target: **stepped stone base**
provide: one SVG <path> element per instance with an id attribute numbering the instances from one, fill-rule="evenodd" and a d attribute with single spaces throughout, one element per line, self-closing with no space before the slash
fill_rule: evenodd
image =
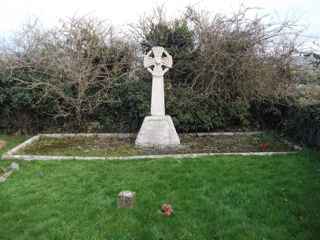
<path id="1" fill-rule="evenodd" d="M 166 115 L 167 116 L 151 116 L 145 117 L 142 125 L 135 142 L 137 146 L 145 147 L 149 147 L 156 146 L 165 147 L 176 146 L 180 144 L 180 140 L 175 128 L 172 120 L 170 116 Z"/>

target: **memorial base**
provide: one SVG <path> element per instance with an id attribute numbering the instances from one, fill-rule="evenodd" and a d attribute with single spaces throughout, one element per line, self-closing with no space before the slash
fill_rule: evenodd
<path id="1" fill-rule="evenodd" d="M 176 146 L 180 144 L 180 140 L 175 128 L 172 120 L 170 116 L 166 115 L 167 116 L 151 116 L 145 117 L 142 125 L 135 142 L 136 146 L 147 147 L 151 147 L 155 146 L 162 147 L 167 147 Z"/>

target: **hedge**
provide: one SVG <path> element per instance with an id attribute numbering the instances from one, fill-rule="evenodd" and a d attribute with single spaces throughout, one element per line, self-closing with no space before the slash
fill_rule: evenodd
<path id="1" fill-rule="evenodd" d="M 284 134 L 296 142 L 305 145 L 313 147 L 320 147 L 320 104 L 308 105 L 302 105 L 292 99 L 280 99 L 276 100 L 268 100 L 252 103 L 251 108 L 251 112 L 253 115 L 260 128 L 267 129 L 276 130 Z"/>

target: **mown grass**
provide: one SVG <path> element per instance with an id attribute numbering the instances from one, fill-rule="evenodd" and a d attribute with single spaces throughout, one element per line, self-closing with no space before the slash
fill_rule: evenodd
<path id="1" fill-rule="evenodd" d="M 287 156 L 255 157 L 226 156 L 222 157 L 204 157 L 196 159 L 182 160 L 167 159 L 163 160 L 117 161 L 76 161 L 20 162 L 21 170 L 10 177 L 7 182 L 0 184 L 0 239 L 146 239 L 248 239 L 320 239 L 320 166 L 319 155 L 307 152 Z M 135 209 L 116 209 L 116 195 L 122 190 L 131 190 L 137 193 L 137 203 Z M 161 203 L 170 202 L 174 209 L 174 215 L 168 218 L 161 215 L 159 211 Z M 1 165 L 8 165 L 9 161 L 1 161 Z"/>

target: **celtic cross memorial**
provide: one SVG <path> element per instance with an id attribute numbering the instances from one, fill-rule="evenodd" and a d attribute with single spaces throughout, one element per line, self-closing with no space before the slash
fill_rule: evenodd
<path id="1" fill-rule="evenodd" d="M 172 146 L 180 144 L 180 140 L 175 128 L 172 120 L 170 116 L 165 114 L 164 80 L 164 74 L 171 68 L 173 63 L 171 55 L 162 47 L 153 47 L 144 57 L 144 66 L 152 75 L 152 83 L 151 106 L 151 116 L 147 116 L 144 120 L 136 140 L 136 145 L 141 146 Z"/>

